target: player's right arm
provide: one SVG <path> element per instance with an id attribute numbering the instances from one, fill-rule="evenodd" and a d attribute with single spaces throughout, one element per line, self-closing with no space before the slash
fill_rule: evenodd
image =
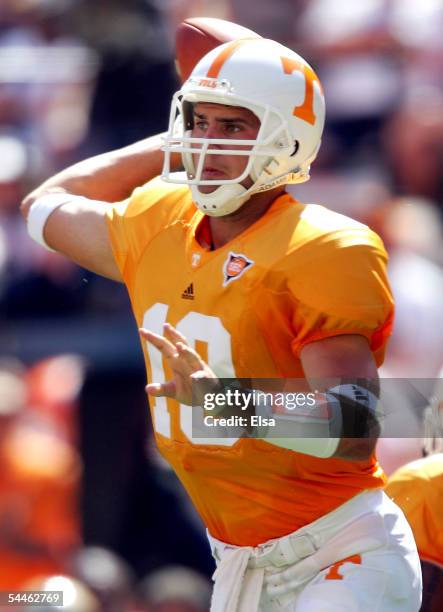
<path id="1" fill-rule="evenodd" d="M 27 219 L 30 207 L 36 200 L 50 194 L 66 194 L 66 202 L 51 213 L 45 224 L 43 235 L 45 242 L 53 249 L 63 254 L 84 268 L 118 281 L 122 280 L 113 256 L 105 217 L 107 209 L 114 203 L 124 200 L 129 197 L 133 190 L 161 173 L 163 161 L 163 154 L 160 149 L 161 143 L 161 135 L 157 135 L 124 148 L 87 159 L 72 166 L 53 176 L 25 197 L 21 205 L 21 212 Z M 173 165 L 178 167 L 180 163 L 179 158 L 174 158 Z"/>

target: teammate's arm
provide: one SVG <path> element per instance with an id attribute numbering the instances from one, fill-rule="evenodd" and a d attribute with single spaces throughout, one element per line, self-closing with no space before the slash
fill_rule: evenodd
<path id="1" fill-rule="evenodd" d="M 73 165 L 47 180 L 24 199 L 21 205 L 21 213 L 27 218 L 30 206 L 38 199 L 49 194 L 66 194 L 66 202 L 51 213 L 44 227 L 44 240 L 51 248 L 65 255 L 80 265 L 92 271 L 115 280 L 121 280 L 111 249 L 105 217 L 106 211 L 110 204 L 127 199 L 134 189 L 160 174 L 163 161 L 163 154 L 160 149 L 161 143 L 161 135 L 157 135 L 121 149 L 96 156 Z M 176 156 L 172 162 L 175 168 L 181 164 Z M 71 202 L 68 195 L 84 197 L 73 197 Z"/>

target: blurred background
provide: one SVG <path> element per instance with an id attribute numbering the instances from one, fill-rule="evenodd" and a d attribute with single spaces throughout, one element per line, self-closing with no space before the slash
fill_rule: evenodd
<path id="1" fill-rule="evenodd" d="M 382 377 L 425 379 L 431 387 L 443 364 L 443 239 L 443 0 L 100 0 L 0 0 L 0 458 L 0 590 L 43 587 L 51 579 L 69 595 L 70 610 L 201 612 L 208 609 L 210 576 L 213 570 L 202 526 L 173 475 L 154 450 L 144 388 L 145 376 L 137 332 L 124 288 L 74 266 L 60 255 L 44 251 L 29 239 L 17 208 L 23 196 L 46 178 L 73 162 L 166 130 L 170 98 L 179 85 L 174 68 L 174 30 L 185 17 L 205 15 L 229 19 L 294 48 L 313 65 L 323 82 L 327 103 L 327 128 L 310 183 L 293 188 L 297 199 L 321 203 L 368 224 L 382 236 L 390 254 L 390 277 L 397 305 L 397 318 Z M 380 459 L 388 473 L 421 454 L 421 441 L 411 438 L 381 440 Z M 418 431 L 423 407 L 419 397 L 405 392 L 404 402 Z"/>

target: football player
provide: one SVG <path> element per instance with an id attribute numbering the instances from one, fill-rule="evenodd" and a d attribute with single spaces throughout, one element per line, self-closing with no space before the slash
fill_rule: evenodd
<path id="1" fill-rule="evenodd" d="M 413 531 L 421 561 L 423 577 L 423 610 L 427 612 L 436 612 L 442 609 L 443 603 L 443 429 L 443 368 L 439 375 L 432 399 L 424 414 L 424 425 L 425 433 L 423 449 L 424 458 L 410 462 L 396 470 L 389 479 L 386 492 L 403 511 Z"/>
<path id="2" fill-rule="evenodd" d="M 161 453 L 172 465 L 205 522 L 216 564 L 212 611 L 418 611 L 421 594 L 420 567 L 414 540 L 403 515 L 381 490 L 386 481 L 373 453 L 376 434 L 376 394 L 363 381 L 375 381 L 392 325 L 393 303 L 386 275 L 387 256 L 379 237 L 361 224 L 318 205 L 301 203 L 286 192 L 286 185 L 306 181 L 319 148 L 325 116 L 324 96 L 318 77 L 305 60 L 291 50 L 270 40 L 254 39 L 226 43 L 204 56 L 173 100 L 169 130 L 161 146 L 159 137 L 80 163 L 50 179 L 27 197 L 22 206 L 31 235 L 40 243 L 62 253 L 88 269 L 126 284 L 143 341 L 156 439 Z M 271 405 L 252 407 L 275 417 L 275 429 L 259 428 L 255 438 L 249 428 L 234 428 L 238 435 L 201 437 L 193 426 L 193 415 L 203 411 L 192 404 L 192 382 L 199 379 L 228 399 L 229 387 L 220 388 L 216 378 L 347 379 L 353 382 L 317 388 L 326 411 L 322 415 L 290 414 Z M 284 436 L 285 429 L 295 424 L 298 436 Z M 253 387 L 241 396 L 250 403 Z M 186 172 L 176 174 L 182 162 Z"/>

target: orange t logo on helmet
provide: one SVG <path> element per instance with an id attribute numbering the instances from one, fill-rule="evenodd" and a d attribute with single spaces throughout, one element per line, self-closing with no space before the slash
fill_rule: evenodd
<path id="1" fill-rule="evenodd" d="M 303 63 L 287 57 L 281 57 L 282 66 L 285 74 L 290 75 L 295 71 L 302 72 L 305 78 L 305 98 L 302 104 L 293 108 L 293 115 L 313 125 L 316 123 L 316 116 L 313 109 L 314 104 L 313 85 L 314 81 L 318 83 L 321 92 L 323 90 L 320 82 L 314 71 L 307 65 Z M 256 39 L 239 39 L 228 44 L 213 61 L 206 75 L 208 79 L 213 78 L 217 78 L 221 69 L 225 63 L 234 53 L 238 49 L 250 40 L 254 41 Z M 199 85 L 204 85 L 209 86 L 207 81 L 201 81 Z"/>
<path id="2" fill-rule="evenodd" d="M 305 91 L 305 98 L 302 105 L 294 107 L 293 111 L 293 115 L 313 125 L 315 124 L 316 116 L 313 110 L 313 105 L 314 91 L 313 84 L 315 80 L 318 84 L 322 93 L 323 91 L 320 81 L 314 71 L 307 65 L 290 58 L 285 57 L 281 57 L 284 73 L 290 75 L 295 71 L 299 71 L 303 73 L 306 82 Z"/>

